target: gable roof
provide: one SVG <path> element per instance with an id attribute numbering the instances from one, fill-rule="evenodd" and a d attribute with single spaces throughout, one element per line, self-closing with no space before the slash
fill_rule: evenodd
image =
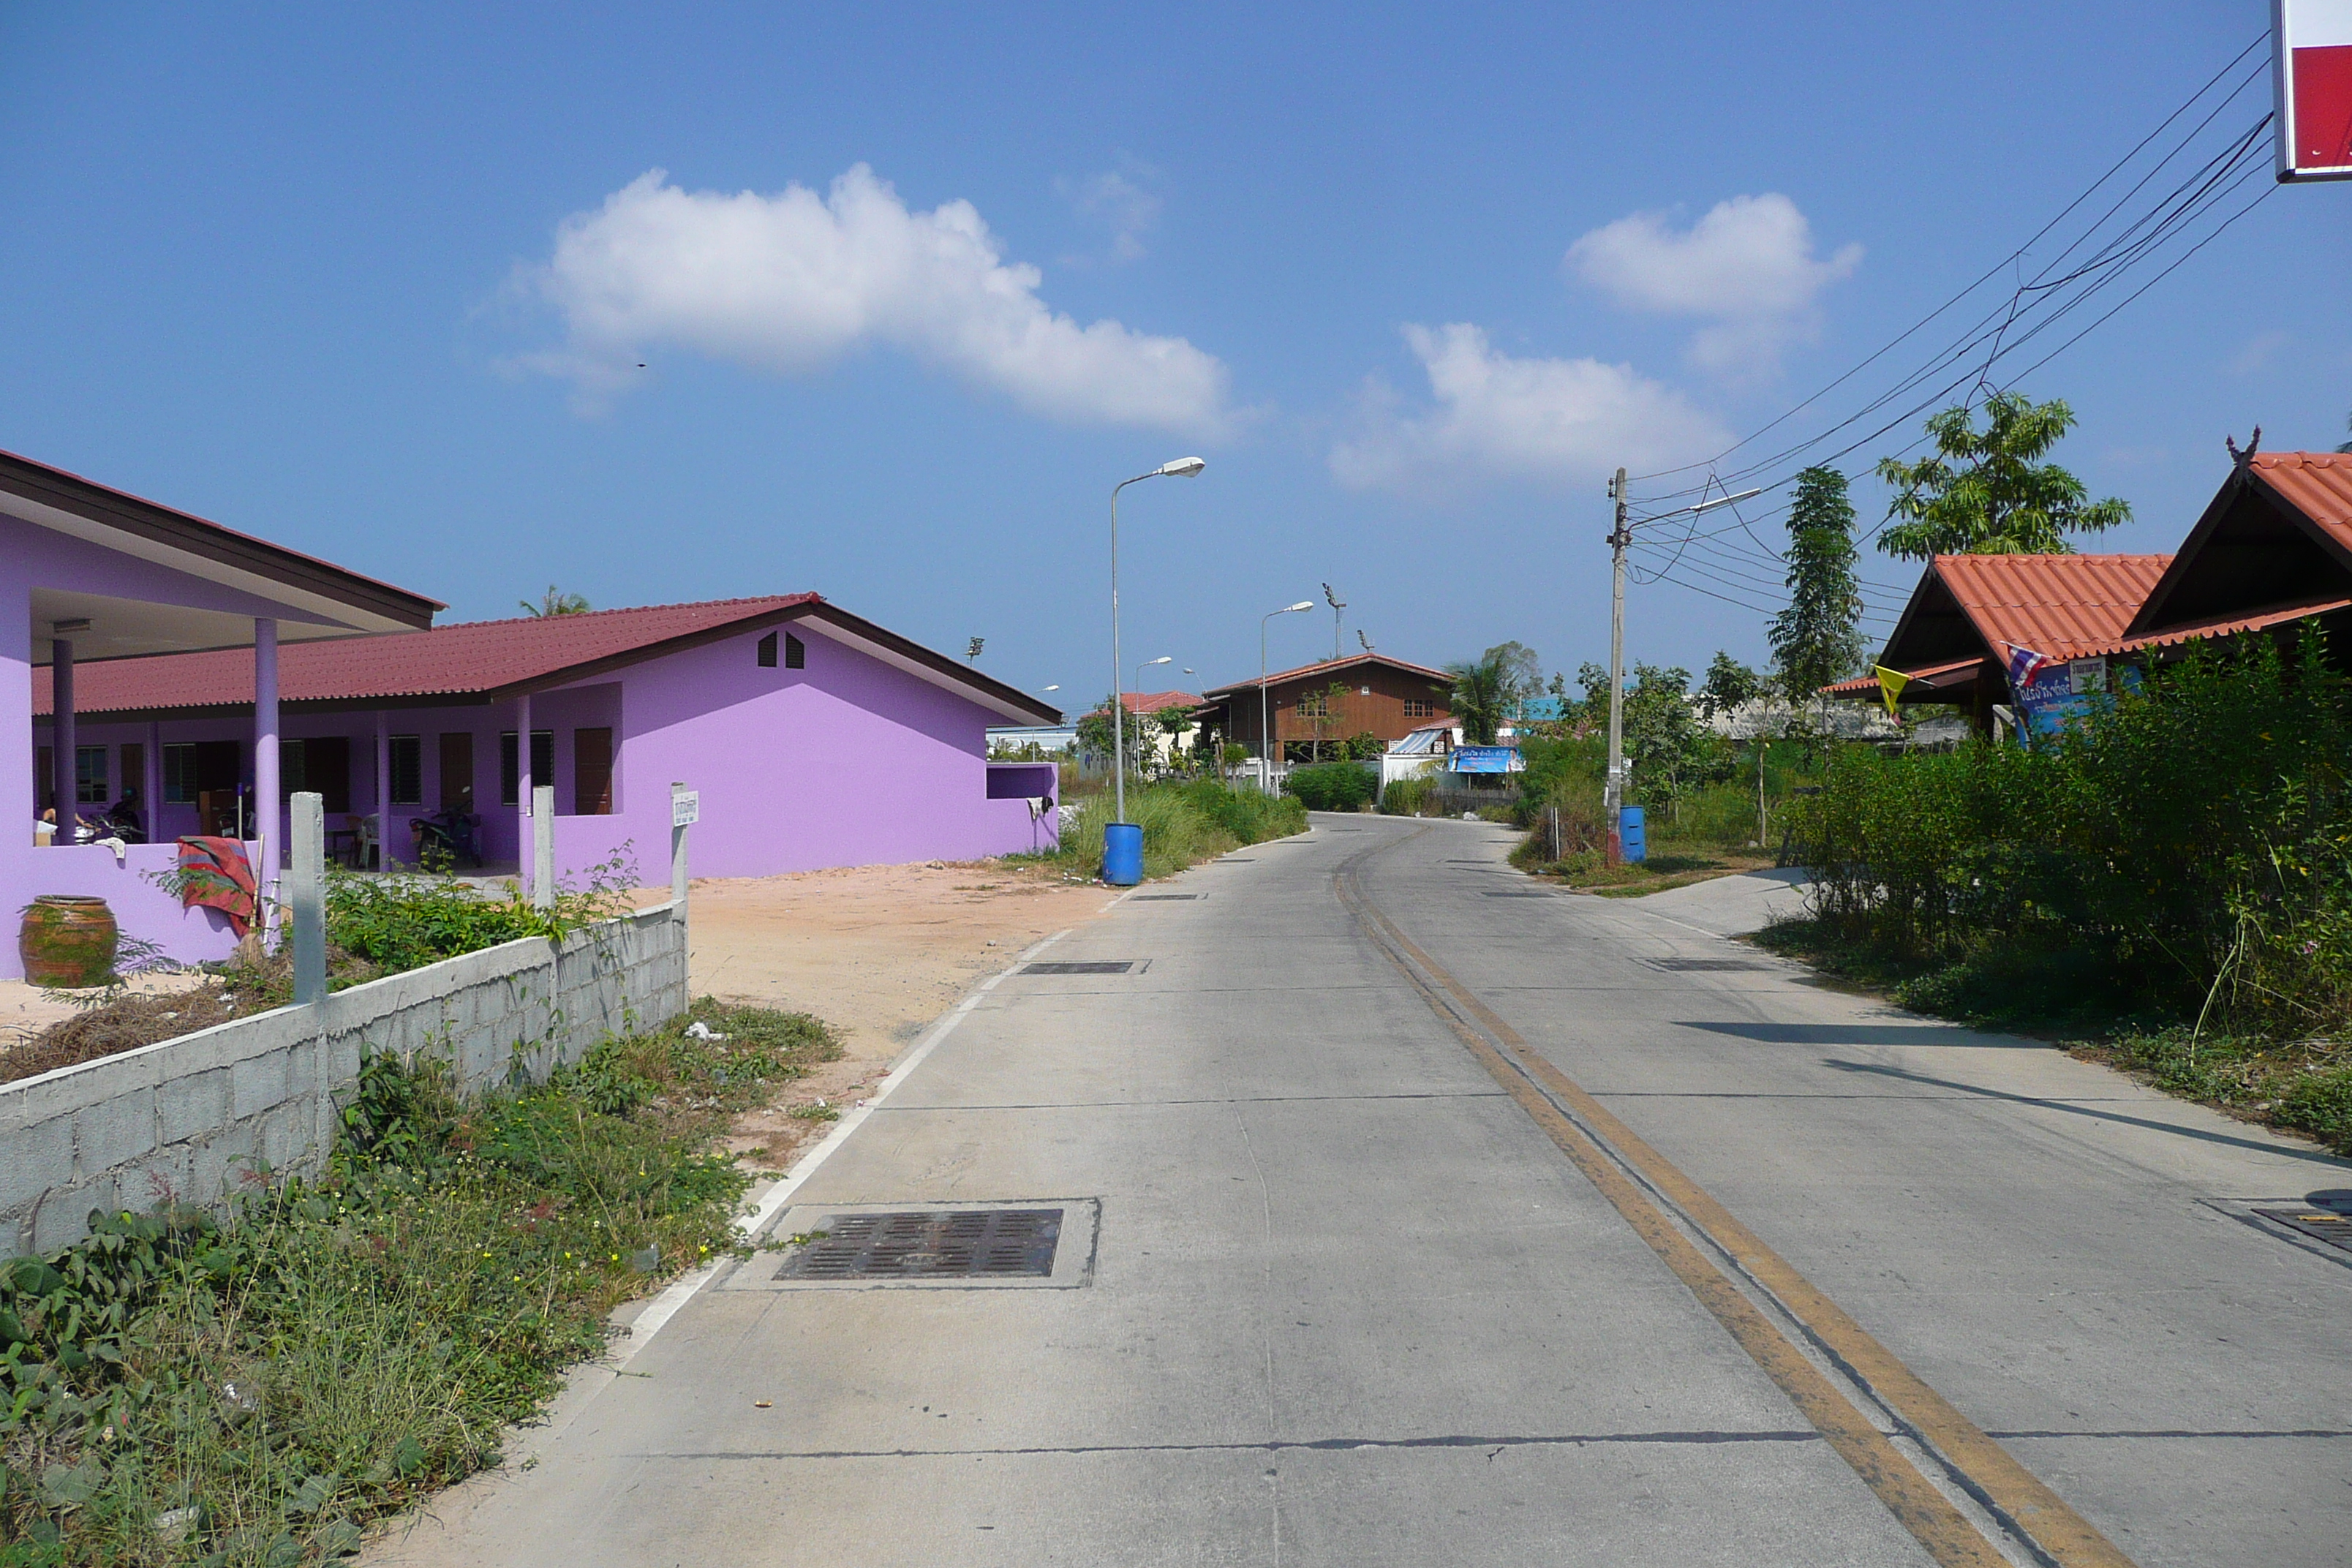
<path id="1" fill-rule="evenodd" d="M 1199 695 L 1177 691 L 1153 693 L 1122 692 L 1121 697 L 1123 706 L 1129 713 L 1148 716 L 1171 708 L 1192 709 L 1201 706 L 1202 699 Z M 1106 708 L 1098 705 L 1093 711 L 1097 714 L 1105 713 Z"/>
<path id="2" fill-rule="evenodd" d="M 0 451 L 0 511 L 26 523 L 286 605 L 303 617 L 284 620 L 279 633 L 285 640 L 428 627 L 440 602 L 14 453 Z M 121 616 L 106 614 L 92 603 L 102 623 L 97 643 L 128 653 L 205 645 L 188 640 L 190 626 L 160 637 L 128 627 L 108 630 Z M 50 591 L 45 595 L 58 616 L 87 613 L 70 595 Z M 200 625 L 205 616 L 183 610 L 177 620 Z"/>
<path id="3" fill-rule="evenodd" d="M 2198 625 L 2269 615 L 2352 595 L 2352 454 L 2284 451 L 2254 454 L 2234 466 L 2127 629 L 2134 637 Z"/>
<path id="4" fill-rule="evenodd" d="M 1453 678 L 1444 670 L 1423 666 L 1373 651 L 1316 663 L 1270 674 L 1262 679 L 1266 687 L 1328 674 L 1335 676 L 1345 670 L 1369 665 L 1377 665 L 1426 678 L 1450 686 Z M 1259 678 L 1250 678 L 1205 692 L 1203 700 L 1213 701 L 1244 691 L 1255 692 L 1261 683 Z"/>
<path id="5" fill-rule="evenodd" d="M 2082 657 L 2085 649 L 2119 640 L 2173 556 L 2149 554 L 2067 555 L 1937 555 L 1924 574 L 1877 662 L 1909 671 L 1974 657 L 2003 659 L 2008 647 L 2023 647 L 2050 658 Z"/>
<path id="6" fill-rule="evenodd" d="M 806 593 L 451 625 L 422 631 L 291 645 L 279 650 L 280 703 L 312 708 L 493 701 L 565 684 L 693 647 L 791 621 L 848 645 L 1021 723 L 1058 724 L 1060 711 L 1020 691 Z M 246 648 L 78 663 L 74 708 L 86 714 L 240 710 L 251 706 L 254 679 L 254 651 Z M 49 711 L 47 688 L 37 691 L 36 713 Z"/>

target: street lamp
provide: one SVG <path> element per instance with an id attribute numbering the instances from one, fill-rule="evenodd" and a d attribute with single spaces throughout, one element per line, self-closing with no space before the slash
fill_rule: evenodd
<path id="1" fill-rule="evenodd" d="M 1206 466 L 1203 458 L 1194 456 L 1172 460 L 1154 469 L 1115 485 L 1111 498 L 1110 561 L 1114 685 L 1112 713 L 1114 734 L 1115 797 L 1115 825 L 1127 825 L 1124 805 L 1124 727 L 1123 697 L 1118 679 L 1123 672 L 1119 637 L 1118 577 L 1118 493 L 1130 484 L 1158 477 L 1197 477 Z"/>
<path id="2" fill-rule="evenodd" d="M 1267 634 L 1271 619 L 1280 615 L 1309 611 L 1314 607 L 1313 601 L 1302 601 L 1265 614 L 1261 622 L 1261 782 L 1265 793 L 1272 795 L 1272 742 L 1268 722 L 1268 704 L 1266 686 L 1267 666 Z"/>

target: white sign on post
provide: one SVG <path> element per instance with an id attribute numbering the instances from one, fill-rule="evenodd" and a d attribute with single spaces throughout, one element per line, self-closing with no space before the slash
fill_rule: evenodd
<path id="1" fill-rule="evenodd" d="M 681 791 L 673 795 L 673 827 L 684 827 L 698 822 L 698 791 Z"/>

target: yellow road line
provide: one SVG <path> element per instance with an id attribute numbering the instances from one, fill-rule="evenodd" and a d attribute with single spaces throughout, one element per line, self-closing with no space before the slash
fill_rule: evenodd
<path id="1" fill-rule="evenodd" d="M 1990 1508 L 2063 1568 L 2135 1568 L 2127 1557 L 1691 1180 L 1527 1043 L 1509 1025 L 1408 938 L 1364 898 L 1350 867 L 1334 876 L 1339 899 L 1444 1022 L 1788 1396 L 1939 1564 L 1951 1568 L 2007 1562 L 1989 1542 L 1681 1232 L 1610 1154 L 1633 1167 L 1788 1312 L 1814 1342 L 1899 1415 Z M 1479 1026 L 1473 1029 L 1430 987 L 1433 983 Z M 1581 1128 L 1545 1091 L 1582 1118 Z"/>

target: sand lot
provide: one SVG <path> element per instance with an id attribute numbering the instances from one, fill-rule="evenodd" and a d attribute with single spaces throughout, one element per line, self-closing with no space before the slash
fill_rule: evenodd
<path id="1" fill-rule="evenodd" d="M 813 1014 L 839 1030 L 846 1055 L 794 1084 L 777 1109 L 745 1118 L 733 1146 L 778 1168 L 829 1123 L 792 1118 L 788 1108 L 813 1102 L 854 1103 L 892 1060 L 967 991 L 1039 939 L 1097 917 L 1116 895 L 1099 884 L 1064 881 L 1058 874 L 989 862 L 934 863 L 824 870 L 760 879 L 698 879 L 689 890 L 692 992 Z M 638 903 L 660 902 L 667 889 L 643 889 Z"/>

